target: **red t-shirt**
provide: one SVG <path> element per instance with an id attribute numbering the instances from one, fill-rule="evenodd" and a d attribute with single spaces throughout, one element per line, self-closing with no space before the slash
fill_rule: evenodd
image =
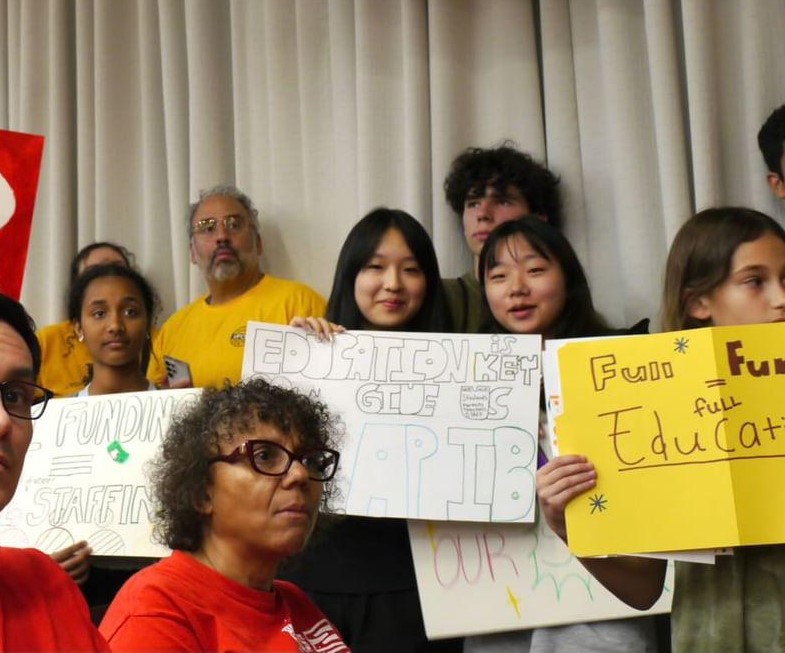
<path id="1" fill-rule="evenodd" d="M 114 652 L 133 651 L 263 651 L 306 653 L 345 653 L 349 650 L 334 627 L 302 590 L 285 581 L 275 581 L 271 592 L 255 590 L 229 579 L 186 554 L 176 551 L 169 557 L 135 574 L 122 588 L 110 606 L 99 628 Z"/>
<path id="2" fill-rule="evenodd" d="M 77 586 L 51 558 L 37 550 L 0 547 L 0 651 L 60 651 L 64 652 L 109 651 L 107 644 L 91 621 L 87 606 Z"/>

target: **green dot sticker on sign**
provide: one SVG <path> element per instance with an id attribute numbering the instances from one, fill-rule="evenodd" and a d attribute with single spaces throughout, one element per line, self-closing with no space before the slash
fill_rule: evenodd
<path id="1" fill-rule="evenodd" d="M 117 440 L 113 440 L 107 447 L 107 450 L 110 456 L 114 461 L 119 463 L 123 463 L 129 458 L 130 454 L 124 450 L 121 444 Z"/>

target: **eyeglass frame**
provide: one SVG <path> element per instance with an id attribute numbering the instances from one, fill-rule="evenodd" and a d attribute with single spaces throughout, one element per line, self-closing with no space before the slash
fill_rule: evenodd
<path id="1" fill-rule="evenodd" d="M 30 421 L 39 419 L 44 413 L 49 400 L 54 397 L 54 392 L 33 382 L 21 380 L 8 380 L 6 381 L 0 381 L 0 402 L 7 413 L 13 417 Z M 22 415 L 9 408 L 6 403 L 6 387 L 20 385 L 37 389 L 43 392 L 43 396 L 31 402 L 28 415 Z M 40 413 L 33 417 L 33 407 L 43 404 L 40 409 Z"/>
<path id="2" fill-rule="evenodd" d="M 317 452 L 329 453 L 334 456 L 335 461 L 330 476 L 323 478 L 313 478 L 309 473 L 308 478 L 313 481 L 320 482 L 326 482 L 332 480 L 337 472 L 341 453 L 333 449 L 324 447 L 311 449 L 300 454 L 296 454 L 277 442 L 265 439 L 250 439 L 245 441 L 228 454 L 214 456 L 208 459 L 208 465 L 218 462 L 234 463 L 243 458 L 247 459 L 254 471 L 264 476 L 279 477 L 285 476 L 289 471 L 296 460 L 308 471 L 307 465 L 303 462 L 304 458 Z M 261 470 L 257 465 L 253 453 L 253 446 L 259 443 L 275 446 L 286 454 L 288 461 L 283 471 L 276 473 Z"/>
<path id="3" fill-rule="evenodd" d="M 219 223 L 227 233 L 238 233 L 244 229 L 252 220 L 241 214 L 232 214 L 222 217 L 207 217 L 194 220 L 191 225 L 191 231 L 192 235 L 210 235 L 216 233 Z"/>

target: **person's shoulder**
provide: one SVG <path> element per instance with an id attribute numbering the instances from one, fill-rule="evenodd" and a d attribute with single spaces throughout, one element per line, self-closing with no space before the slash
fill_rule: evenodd
<path id="1" fill-rule="evenodd" d="M 275 579 L 273 583 L 275 590 L 282 595 L 292 597 L 299 600 L 303 600 L 310 603 L 312 602 L 305 591 L 300 588 L 295 584 L 289 581 L 280 579 Z"/>
<path id="2" fill-rule="evenodd" d="M 5 570 L 15 567 L 23 568 L 27 567 L 34 568 L 39 568 L 49 566 L 59 569 L 60 567 L 46 554 L 39 550 L 30 548 L 22 549 L 10 547 L 0 547 L 0 568 Z"/>
<path id="3" fill-rule="evenodd" d="M 194 602 L 194 597 L 204 593 L 205 584 L 191 578 L 169 557 L 136 572 L 119 590 L 106 612 L 100 626 L 100 631 L 110 644 L 112 650 L 172 650 L 173 640 L 179 638 L 189 638 L 194 635 L 189 624 L 190 604 Z M 182 641 L 176 650 L 193 650 Z"/>
<path id="4" fill-rule="evenodd" d="M 34 549 L 15 549 L 8 547 L 0 547 L 0 594 L 3 598 L 3 619 L 15 620 L 15 634 L 8 628 L 5 634 L 14 642 L 9 646 L 13 650 L 56 650 L 109 651 L 108 646 L 91 622 L 87 606 L 78 587 L 72 580 L 49 555 Z"/>
<path id="5" fill-rule="evenodd" d="M 115 608 L 122 607 L 122 611 L 130 615 L 142 615 L 154 612 L 164 606 L 169 607 L 176 602 L 176 598 L 192 581 L 179 569 L 178 565 L 171 562 L 171 558 L 165 558 L 138 571 L 127 580 L 115 597 Z"/>
<path id="6" fill-rule="evenodd" d="M 478 280 L 471 271 L 470 271 L 456 278 L 442 278 L 442 285 L 446 293 L 463 293 L 467 291 L 472 295 L 476 290 L 478 293 L 480 288 Z"/>
<path id="7" fill-rule="evenodd" d="M 458 333 L 475 333 L 480 332 L 484 316 L 482 305 L 482 295 L 480 289 L 479 282 L 470 270 L 460 277 L 456 278 L 442 279 L 442 287 L 452 322 L 452 331 Z"/>
<path id="8" fill-rule="evenodd" d="M 3 571 L 3 584 L 27 583 L 29 590 L 45 595 L 55 601 L 61 593 L 78 594 L 77 587 L 70 578 L 50 556 L 36 549 L 20 549 L 9 547 L 0 547 L 0 567 Z M 34 583 L 29 584 L 34 579 Z"/>
<path id="9" fill-rule="evenodd" d="M 71 323 L 67 320 L 65 321 L 48 325 L 37 330 L 36 334 L 39 342 L 44 343 L 56 340 L 64 340 L 70 337 L 76 337 Z"/>
<path id="10" fill-rule="evenodd" d="M 447 288 L 458 288 L 460 284 L 460 278 L 442 278 L 441 280 L 444 287 Z"/>
<path id="11" fill-rule="evenodd" d="M 202 295 L 195 300 L 184 306 L 173 313 L 168 317 L 158 330 L 158 334 L 166 332 L 174 328 L 178 328 L 182 323 L 187 321 L 193 314 L 197 314 L 201 312 L 202 308 L 207 306 L 205 299 L 207 295 Z"/>
<path id="12" fill-rule="evenodd" d="M 326 306 L 326 301 L 323 296 L 306 284 L 295 280 L 287 279 L 266 274 L 257 286 L 256 297 L 262 295 L 281 305 L 285 305 L 288 311 L 294 310 L 295 315 L 304 313 L 322 315 Z"/>
<path id="13" fill-rule="evenodd" d="M 644 318 L 629 327 L 617 328 L 608 328 L 607 333 L 601 335 L 615 336 L 616 335 L 646 335 L 650 333 L 649 327 L 650 327 L 650 318 Z"/>
<path id="14" fill-rule="evenodd" d="M 310 612 L 320 616 L 322 615 L 321 610 L 302 588 L 291 582 L 286 580 L 278 579 L 274 581 L 274 589 L 288 607 L 290 611 L 300 614 L 306 612 Z"/>
<path id="15" fill-rule="evenodd" d="M 272 288 L 316 295 L 320 295 L 313 288 L 302 282 L 295 280 L 278 277 L 269 274 L 265 274 L 259 285 L 259 287 L 265 290 Z"/>
<path id="16" fill-rule="evenodd" d="M 177 585 L 183 578 L 187 578 L 188 574 L 179 561 L 170 555 L 141 569 L 132 575 L 128 582 L 133 587 L 137 589 L 145 587 L 149 585 Z"/>

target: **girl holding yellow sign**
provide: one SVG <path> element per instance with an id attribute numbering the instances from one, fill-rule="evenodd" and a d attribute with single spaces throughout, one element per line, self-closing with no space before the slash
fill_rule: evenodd
<path id="1" fill-rule="evenodd" d="M 684 224 L 674 239 L 667 262 L 663 304 L 663 325 L 666 330 L 767 323 L 785 320 L 785 230 L 769 216 L 750 209 L 732 207 L 703 210 Z M 672 611 L 672 640 L 674 653 L 766 651 L 785 653 L 785 545 L 740 547 L 730 556 L 718 556 L 714 565 L 676 562 L 676 579 Z M 611 591 L 634 608 L 644 609 L 653 603 L 663 590 L 665 561 L 644 558 L 619 557 L 602 559 L 582 559 L 583 564 Z M 584 457 L 571 455 L 555 458 L 538 471 L 537 486 L 543 512 L 549 525 L 566 542 L 564 508 L 570 501 L 595 486 L 596 470 Z"/>
<path id="2" fill-rule="evenodd" d="M 479 260 L 479 277 L 488 314 L 486 331 L 493 333 L 541 334 L 544 338 L 571 338 L 620 334 L 607 326 L 594 307 L 587 278 L 576 254 L 569 242 L 558 230 L 535 216 L 528 216 L 517 220 L 503 223 L 490 234 L 482 250 Z M 655 651 L 653 623 L 648 617 L 573 624 L 467 638 L 464 649 L 465 653 L 509 653 L 523 651 L 530 653 L 583 651 L 630 653 Z M 634 328 L 645 328 L 646 320 Z M 541 442 L 548 441 L 540 435 Z"/>

